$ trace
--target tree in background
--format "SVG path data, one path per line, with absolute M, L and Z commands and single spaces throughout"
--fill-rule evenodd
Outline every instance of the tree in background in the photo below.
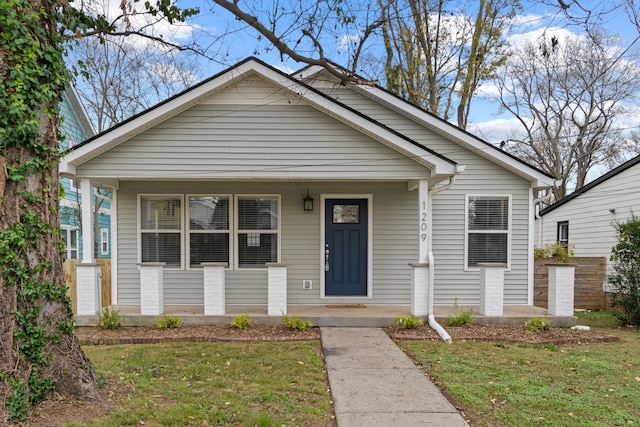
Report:
M 74 48 L 68 62 L 75 64 L 81 61 L 82 71 L 76 79 L 75 86 L 83 102 L 99 133 L 124 120 L 187 88 L 198 81 L 198 63 L 191 57 L 181 55 L 154 40 L 133 40 L 127 37 L 106 35 L 101 39 L 94 37 L 81 38 Z
M 618 237 L 618 242 L 612 249 L 613 274 L 609 276 L 608 280 L 611 286 L 611 301 L 613 306 L 621 309 L 616 313 L 621 325 L 633 325 L 640 328 L 640 216 L 634 215 L 622 222 L 618 222 L 614 224 Z
M 447 121 L 456 118 L 458 127 L 466 130 L 472 98 L 481 84 L 494 78 L 498 67 L 504 63 L 507 53 L 505 34 L 515 13 L 520 7 L 519 2 L 504 0 L 481 0 L 473 3 L 448 0 L 402 0 L 394 1 L 378 0 L 384 14 L 383 37 L 386 52 L 385 65 L 386 85 L 389 90 Z
M 592 32 L 591 37 L 560 39 L 554 36 L 545 35 L 542 39 L 514 47 L 510 57 L 496 82 L 499 89 L 501 106 L 520 122 L 524 133 L 505 143 L 505 149 L 554 176 L 561 184 L 553 190 L 556 201 L 565 196 L 570 185 L 578 189 L 586 184 L 587 174 L 595 167 L 601 165 L 610 167 L 618 163 L 623 152 L 619 132 L 612 128 L 615 119 L 621 115 L 638 94 L 640 78 L 640 71 L 634 63 L 624 62 L 620 50 L 615 48 L 610 38 Z

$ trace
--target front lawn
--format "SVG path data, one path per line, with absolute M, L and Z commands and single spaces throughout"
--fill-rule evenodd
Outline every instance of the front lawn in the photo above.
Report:
M 572 346 L 535 345 L 468 342 L 454 342 L 451 346 L 441 342 L 413 341 L 400 341 L 399 345 L 412 357 L 419 366 L 445 393 L 464 414 L 472 426 L 636 426 L 640 425 L 640 333 L 635 330 L 621 330 L 606 328 L 607 332 L 621 336 L 621 342 Z M 607 313 L 580 315 L 579 324 L 606 324 Z
M 116 402 L 109 414 L 93 421 L 93 426 L 174 426 L 181 425 L 298 426 L 320 426 L 333 425 L 330 393 L 325 384 L 325 372 L 318 341 L 289 343 L 178 343 L 145 345 L 87 346 L 83 348 L 101 377 L 107 379 L 115 377 L 120 383 Z

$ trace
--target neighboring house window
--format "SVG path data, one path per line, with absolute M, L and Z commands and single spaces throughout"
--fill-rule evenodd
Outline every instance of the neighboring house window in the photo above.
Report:
M 141 234 L 141 262 L 165 262 L 165 268 L 182 268 L 181 257 L 182 251 L 181 247 L 182 235 L 182 196 L 157 196 L 140 196 Z
M 62 227 L 62 236 L 65 242 L 66 247 L 66 251 L 63 255 L 64 259 L 78 259 L 78 230 L 75 228 Z
M 466 237 L 467 242 L 466 253 L 466 267 L 471 268 L 476 267 L 480 263 L 503 263 L 508 264 L 509 260 L 510 232 L 510 196 L 467 196 L 466 225 L 467 230 Z
M 226 196 L 189 196 L 189 220 L 188 224 L 189 234 L 189 249 L 190 267 L 200 267 L 201 262 L 222 262 L 229 263 L 230 245 L 230 223 L 229 219 L 230 207 L 230 198 Z
M 279 196 L 237 196 L 236 202 L 237 210 L 237 263 L 239 268 L 249 268 L 264 267 L 265 263 L 278 261 L 279 217 Z
M 108 255 L 109 253 L 109 230 L 106 228 L 101 228 L 100 231 L 100 251 L 101 255 Z
M 78 181 L 74 179 L 70 179 L 70 188 L 75 192 L 81 192 L 81 189 Z
M 557 240 L 560 245 L 568 249 L 569 241 L 569 221 L 561 221 L 557 223 Z

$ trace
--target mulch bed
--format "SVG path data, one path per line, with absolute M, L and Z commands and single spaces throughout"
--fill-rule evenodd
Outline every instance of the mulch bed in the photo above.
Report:
M 574 330 L 569 328 L 561 328 L 555 327 L 545 331 L 538 331 L 530 334 L 525 326 L 509 326 L 468 324 L 457 327 L 445 326 L 445 330 L 451 337 L 454 343 L 467 341 L 480 342 L 523 343 L 533 344 L 576 345 L 612 342 L 621 340 L 618 336 L 595 331 Z M 395 327 L 385 329 L 390 337 L 397 340 L 443 340 L 430 326 L 423 325 L 414 329 L 402 329 Z
M 133 327 L 119 327 L 113 330 L 106 330 L 94 327 L 76 327 L 75 332 L 83 345 L 147 344 L 177 342 L 201 342 L 306 341 L 320 339 L 320 328 L 312 328 L 306 331 L 292 330 L 283 325 L 252 324 L 247 330 L 242 330 L 226 325 L 184 325 L 171 329 L 160 329 L 156 327 L 139 326 Z M 565 345 L 570 344 L 579 345 L 620 341 L 618 336 L 595 331 L 574 330 L 566 328 L 552 328 L 545 332 L 528 333 L 524 326 L 508 326 L 469 324 L 459 327 L 444 326 L 454 342 L 470 341 L 479 342 L 484 341 L 497 342 Z M 424 325 L 414 329 L 404 329 L 396 327 L 384 328 L 390 337 L 397 340 L 421 340 L 442 341 L 441 337 L 429 326 Z

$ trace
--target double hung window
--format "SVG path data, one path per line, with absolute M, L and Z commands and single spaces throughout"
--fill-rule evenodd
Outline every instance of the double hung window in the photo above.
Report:
M 557 240 L 559 244 L 566 249 L 568 248 L 569 244 L 569 221 L 561 221 L 557 223 Z
M 237 259 L 239 268 L 249 268 L 264 267 L 265 263 L 277 262 L 278 258 L 278 198 L 274 196 L 237 196 Z
M 510 239 L 510 196 L 467 196 L 466 221 L 467 234 L 466 245 L 466 268 L 476 268 L 479 263 L 509 263 Z
M 190 267 L 200 267 L 201 262 L 220 262 L 229 263 L 230 243 L 230 223 L 229 219 L 230 207 L 230 200 L 228 196 L 189 196 L 189 249 Z
M 182 196 L 140 196 L 141 232 L 141 262 L 165 262 L 165 268 L 182 268 L 181 258 L 182 246 L 181 242 L 182 230 Z

